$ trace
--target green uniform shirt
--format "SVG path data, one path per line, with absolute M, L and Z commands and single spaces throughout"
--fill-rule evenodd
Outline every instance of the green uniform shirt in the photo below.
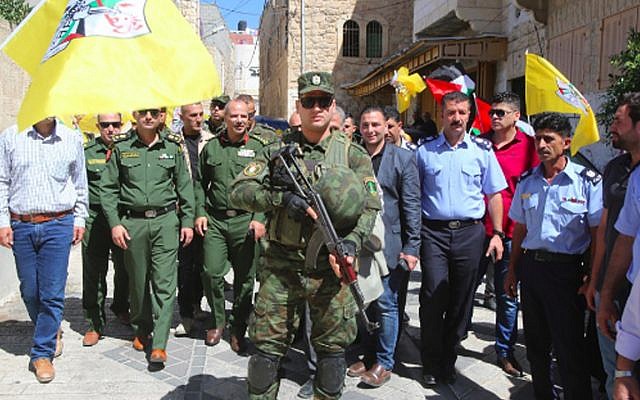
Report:
M 303 159 L 318 162 L 324 161 L 326 151 L 332 135 L 343 134 L 339 132 L 335 132 L 317 144 L 308 143 L 301 132 L 287 134 L 281 142 L 274 143 L 266 148 L 255 160 L 247 166 L 233 184 L 230 199 L 232 204 L 236 207 L 259 212 L 281 211 L 283 197 L 283 193 L 271 187 L 269 180 L 269 171 L 268 167 L 271 154 L 285 143 L 295 142 L 299 143 L 303 152 Z M 361 248 L 362 244 L 370 235 L 374 225 L 377 212 L 381 207 L 377 192 L 373 193 L 368 187 L 369 182 L 375 181 L 370 157 L 362 147 L 353 144 L 349 146 L 348 159 L 348 165 L 362 181 L 362 183 L 370 194 L 367 198 L 364 209 L 355 227 L 343 237 L 355 242 L 358 250 Z M 302 224 L 309 224 L 309 229 L 302 229 L 307 232 L 304 236 L 310 236 L 312 223 L 309 219 Z M 279 242 L 278 238 L 269 236 L 269 241 Z
M 89 205 L 100 205 L 100 185 L 101 177 L 106 168 L 107 156 L 109 152 L 109 149 L 100 136 L 85 143 L 85 161 L 87 172 L 89 196 Z
M 197 207 L 196 213 L 197 217 L 206 216 L 206 211 L 222 212 L 235 208 L 230 204 L 229 197 L 232 181 L 242 172 L 244 168 L 260 154 L 267 143 L 264 139 L 251 134 L 247 135 L 241 140 L 235 143 L 228 141 L 226 132 L 207 142 L 200 155 L 198 171 L 195 188 L 195 195 Z M 263 222 L 265 217 L 261 214 L 253 219 Z
M 275 130 L 271 127 L 267 125 L 260 123 L 256 123 L 254 127 L 250 132 L 250 134 L 253 134 L 262 138 L 268 142 L 272 143 L 280 139 L 279 138 Z
M 101 181 L 100 199 L 109 225 L 113 227 L 121 223 L 118 207 L 139 211 L 162 208 L 178 203 L 180 213 L 181 227 L 186 228 L 193 228 L 195 203 L 192 183 L 179 142 L 181 138 L 177 134 L 159 135 L 158 141 L 149 147 L 139 140 L 136 131 L 132 130 L 126 134 L 128 138 L 119 140 L 123 135 L 114 138 L 115 143 L 114 148 Z

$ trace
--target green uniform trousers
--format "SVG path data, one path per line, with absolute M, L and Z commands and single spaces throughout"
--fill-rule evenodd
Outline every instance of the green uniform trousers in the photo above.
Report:
M 131 323 L 137 336 L 146 336 L 153 332 L 153 340 L 152 349 L 165 349 L 167 343 L 173 312 L 176 295 L 178 259 L 177 261 L 179 221 L 175 211 L 151 219 L 122 217 L 122 224 L 127 230 L 131 238 L 128 242 L 128 247 L 124 252 L 124 261 L 129 277 L 130 285 Z
M 296 269 L 300 265 L 293 265 L 291 261 L 265 259 L 266 270 L 261 274 L 261 282 L 251 323 L 249 329 L 249 335 L 256 348 L 265 353 L 281 358 L 291 346 L 300 323 L 300 318 L 304 318 L 305 302 L 308 301 L 312 323 L 311 342 L 316 352 L 326 354 L 341 353 L 356 339 L 357 327 L 355 316 L 356 306 L 348 287 L 341 284 L 331 269 L 308 273 Z M 275 399 L 279 389 L 279 380 L 260 396 L 249 392 L 250 399 L 258 400 Z M 326 395 L 314 388 L 314 398 L 323 399 L 340 398 Z M 277 267 L 270 266 L 278 263 Z
M 107 293 L 106 278 L 110 251 L 114 269 L 114 291 L 111 309 L 116 315 L 129 311 L 129 289 L 128 277 L 124 265 L 122 250 L 112 242 L 111 232 L 104 215 L 101 211 L 89 210 L 89 215 L 85 222 L 85 231 L 82 242 L 83 280 L 83 287 L 82 304 L 85 318 L 89 325 L 89 329 L 101 333 L 103 332 L 106 321 L 104 306 Z
M 233 335 L 243 337 L 246 331 L 248 318 L 251 310 L 256 271 L 256 264 L 259 253 L 259 246 L 253 239 L 247 237 L 248 228 L 253 216 L 250 212 L 225 219 L 217 219 L 208 214 L 208 229 L 204 238 L 204 269 L 202 275 L 203 288 L 209 305 L 211 309 L 212 319 L 210 328 L 223 328 L 225 324 L 224 276 L 233 268 L 234 274 L 233 289 L 234 293 L 232 311 L 229 318 L 229 324 Z

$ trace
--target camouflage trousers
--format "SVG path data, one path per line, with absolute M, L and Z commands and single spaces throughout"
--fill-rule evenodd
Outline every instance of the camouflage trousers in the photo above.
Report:
M 249 329 L 250 338 L 257 348 L 264 353 L 281 358 L 287 351 L 293 342 L 305 309 L 304 304 L 308 301 L 312 323 L 311 342 L 319 357 L 323 354 L 343 353 L 346 347 L 354 341 L 357 333 L 357 326 L 355 317 L 356 306 L 348 287 L 342 285 L 331 269 L 311 274 L 290 268 L 283 268 L 279 265 L 276 269 L 268 267 L 274 260 L 267 260 L 265 269 L 261 275 L 262 279 Z M 261 395 L 250 394 L 250 399 L 276 399 L 280 382 L 274 382 L 267 392 Z M 315 388 L 315 398 L 325 399 L 338 398 L 325 395 Z

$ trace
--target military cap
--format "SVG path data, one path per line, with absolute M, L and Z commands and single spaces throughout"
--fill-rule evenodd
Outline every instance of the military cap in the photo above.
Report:
M 211 105 L 215 104 L 216 103 L 220 103 L 224 105 L 225 105 L 230 101 L 230 97 L 226 95 L 221 95 L 211 99 Z
M 298 94 L 303 95 L 312 91 L 321 91 L 334 95 L 334 87 L 331 74 L 327 72 L 307 72 L 300 75 L 298 79 Z

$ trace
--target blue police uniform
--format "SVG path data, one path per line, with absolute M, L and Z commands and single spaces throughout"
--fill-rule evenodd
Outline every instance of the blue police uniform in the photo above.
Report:
M 481 220 L 485 213 L 484 196 L 499 192 L 508 186 L 489 141 L 468 134 L 455 146 L 451 146 L 442 134 L 422 145 L 416 153 L 421 185 L 423 222 L 422 229 L 421 263 L 423 267 L 420 297 L 420 309 L 423 373 L 446 381 L 455 376 L 456 346 L 464 335 L 471 309 L 477 271 L 483 250 L 485 231 Z
M 578 292 L 584 274 L 583 255 L 588 249 L 591 242 L 591 229 L 598 226 L 602 212 L 602 186 L 600 174 L 567 160 L 567 166 L 549 183 L 545 178 L 542 164 L 522 176 L 515 193 L 508 217 L 526 226 L 526 233 L 521 245 L 523 253 L 517 266 L 517 274 L 521 282 L 521 300 L 527 352 L 527 357 L 530 362 L 535 395 L 539 399 L 553 399 L 553 387 L 550 378 L 550 352 L 552 347 L 557 358 L 564 389 L 564 399 L 592 399 L 591 388 L 583 336 L 584 332 L 584 303 Z

